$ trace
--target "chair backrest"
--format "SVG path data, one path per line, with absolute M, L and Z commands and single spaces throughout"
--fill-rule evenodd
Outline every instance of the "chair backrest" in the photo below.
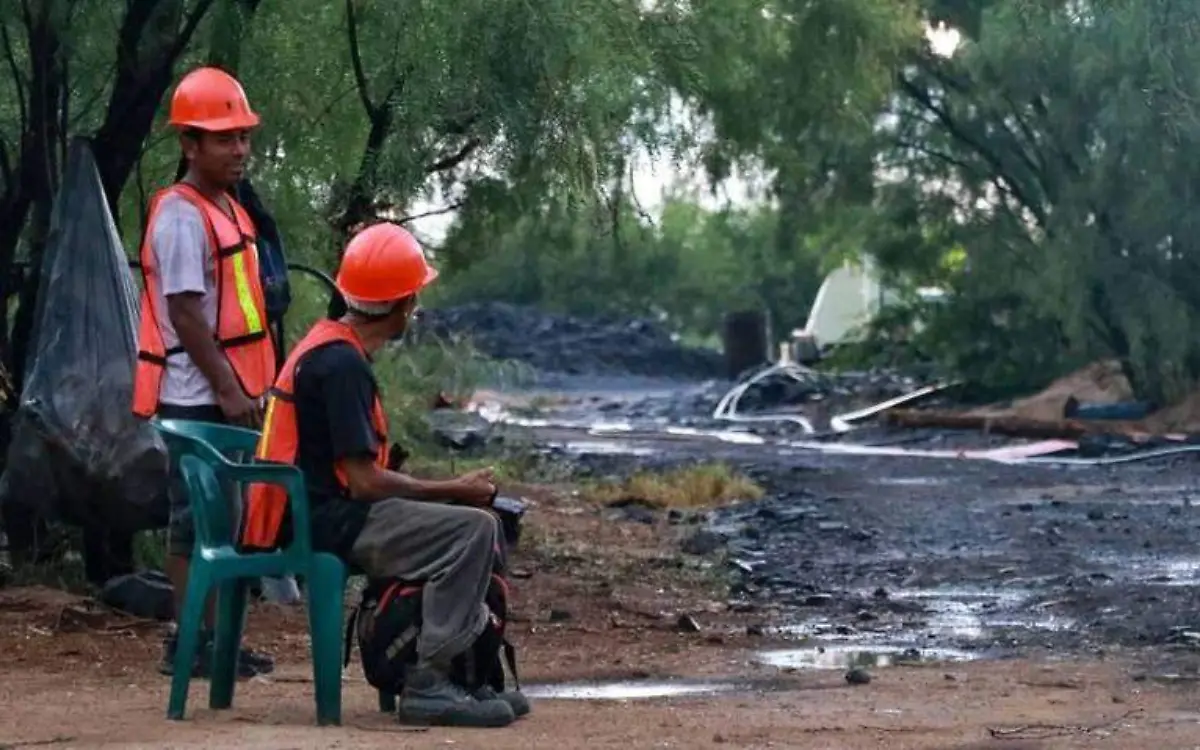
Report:
M 228 546 L 234 546 L 234 520 L 236 509 L 219 479 L 212 462 L 195 453 L 185 453 L 179 457 L 179 469 L 186 486 L 192 511 L 196 542 L 202 547 L 212 548 Z
M 155 419 L 154 423 L 165 439 L 175 437 L 199 441 L 224 455 L 227 459 L 237 462 L 249 462 L 252 458 L 260 436 L 259 432 L 241 427 L 194 420 L 168 419 Z M 180 450 L 187 450 L 180 444 Z
M 233 544 L 233 535 L 240 524 L 242 488 L 239 483 L 223 475 L 227 474 L 225 461 L 242 464 L 252 461 L 259 433 L 243 428 L 193 420 L 159 419 L 153 422 L 168 447 L 172 464 L 183 476 L 193 514 L 197 543 L 209 547 Z M 184 471 L 185 458 L 191 458 L 189 472 Z
M 311 524 L 308 511 L 308 496 L 302 473 L 295 466 L 256 461 L 253 456 L 260 433 L 243 428 L 194 421 L 161 419 L 153 422 L 168 446 L 172 463 L 184 476 L 190 504 L 194 511 L 197 543 L 207 546 L 238 545 L 235 540 L 242 524 L 242 496 L 245 485 L 261 482 L 283 485 L 288 492 L 293 538 L 283 549 L 284 553 L 305 557 L 311 553 Z M 189 459 L 190 470 L 183 472 L 184 459 Z

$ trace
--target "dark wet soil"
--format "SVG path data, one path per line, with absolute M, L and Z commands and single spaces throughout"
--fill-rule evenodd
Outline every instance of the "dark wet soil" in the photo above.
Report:
M 1200 460 L 1194 454 L 1107 466 L 1010 465 L 982 459 L 837 455 L 784 445 L 778 440 L 755 446 L 703 434 L 664 434 L 678 419 L 613 429 L 623 410 L 611 408 L 592 417 L 609 421 L 610 429 L 590 430 L 549 426 L 534 427 L 536 438 L 555 455 L 573 460 L 577 474 L 620 477 L 643 467 L 724 460 L 757 480 L 768 492 L 764 499 L 712 512 L 699 524 L 676 524 L 682 547 L 729 568 L 731 606 L 777 610 L 776 623 L 786 632 L 836 650 L 850 660 L 894 652 L 915 660 L 939 653 L 957 658 L 1093 653 L 1119 647 L 1147 647 L 1181 657 L 1200 651 L 1200 521 Z M 863 443 L 959 450 L 1006 444 L 1001 438 L 951 433 L 900 433 L 869 427 L 842 438 Z M 587 399 L 568 407 L 576 425 L 587 412 Z M 801 665 L 818 651 L 794 653 Z

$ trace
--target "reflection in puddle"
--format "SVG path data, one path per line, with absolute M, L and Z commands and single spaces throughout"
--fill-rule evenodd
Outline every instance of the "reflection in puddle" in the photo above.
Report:
M 878 668 L 908 664 L 920 664 L 943 661 L 963 661 L 975 659 L 977 655 L 965 651 L 950 649 L 923 649 L 879 646 L 875 647 L 830 645 L 806 648 L 761 652 L 759 658 L 763 663 L 780 668 L 821 669 Z
M 966 587 L 947 587 L 943 588 L 896 590 L 890 594 L 893 600 L 918 601 L 925 612 L 910 614 L 891 622 L 885 621 L 867 629 L 850 627 L 825 618 L 809 618 L 802 622 L 780 628 L 781 632 L 791 635 L 856 644 L 855 649 L 878 650 L 873 644 L 891 634 L 900 644 L 883 647 L 886 651 L 895 648 L 903 650 L 905 641 L 918 634 L 925 638 L 946 639 L 952 641 L 986 641 L 1006 629 L 1061 631 L 1076 626 L 1073 620 L 1042 611 L 1031 590 L 1018 588 L 1004 591 Z M 901 639 L 902 631 L 910 637 Z M 861 592 L 865 598 L 871 592 Z
M 710 695 L 733 690 L 735 686 L 731 683 L 677 682 L 638 682 L 628 681 L 607 683 L 570 683 L 546 685 L 536 685 L 523 688 L 522 692 L 531 698 L 575 700 L 622 700 L 660 698 L 700 695 Z
M 941 486 L 949 483 L 945 478 L 933 477 L 884 477 L 874 480 L 875 484 L 887 486 Z
M 762 437 L 750 433 L 731 430 L 705 430 L 688 427 L 666 427 L 663 431 L 668 434 L 684 436 L 690 436 L 714 438 L 723 442 L 747 445 L 762 445 L 766 442 Z
M 627 421 L 611 422 L 597 421 L 591 423 L 588 429 L 589 434 L 599 435 L 617 433 L 628 433 L 634 430 L 633 425 Z
M 619 455 L 650 456 L 656 453 L 654 449 L 646 447 L 639 447 L 625 441 L 583 440 L 571 440 L 573 441 L 553 442 L 547 443 L 551 447 L 559 448 L 577 455 Z
M 960 587 L 934 589 L 903 590 L 895 593 L 895 599 L 915 599 L 921 601 L 931 613 L 925 626 L 928 631 L 939 636 L 978 639 L 986 638 L 989 631 L 1002 628 L 1060 631 L 1073 626 L 1073 621 L 1050 614 L 1014 611 L 1033 598 L 1033 591 L 1018 589 L 1001 591 Z
M 1175 557 L 1138 557 L 1105 555 L 1093 557 L 1092 562 L 1097 565 L 1106 568 L 1106 572 L 1115 580 L 1134 581 L 1143 583 L 1150 582 L 1167 586 L 1191 586 L 1200 583 L 1200 558 L 1183 556 Z

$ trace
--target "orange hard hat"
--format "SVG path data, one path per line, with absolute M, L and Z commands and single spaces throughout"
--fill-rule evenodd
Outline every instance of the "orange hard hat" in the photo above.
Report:
M 253 128 L 259 124 L 261 118 L 252 111 L 242 86 L 234 77 L 216 67 L 201 67 L 187 74 L 176 87 L 171 102 L 169 120 L 170 125 L 182 128 L 194 128 L 214 132 Z
M 420 243 L 409 231 L 394 223 L 385 222 L 372 225 L 356 234 L 347 245 L 337 273 L 336 285 L 345 298 L 364 303 L 384 303 L 397 301 L 418 292 L 437 278 L 438 272 L 427 262 Z

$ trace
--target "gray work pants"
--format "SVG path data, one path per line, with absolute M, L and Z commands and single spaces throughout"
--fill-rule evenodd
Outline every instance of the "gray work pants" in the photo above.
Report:
M 494 515 L 481 509 L 396 498 L 373 502 L 364 527 L 352 547 L 350 559 L 372 578 L 397 578 L 424 585 L 422 608 L 423 624 L 417 646 L 418 660 L 446 666 L 452 658 L 467 649 L 483 631 L 488 617 L 485 598 L 500 537 L 499 524 Z

